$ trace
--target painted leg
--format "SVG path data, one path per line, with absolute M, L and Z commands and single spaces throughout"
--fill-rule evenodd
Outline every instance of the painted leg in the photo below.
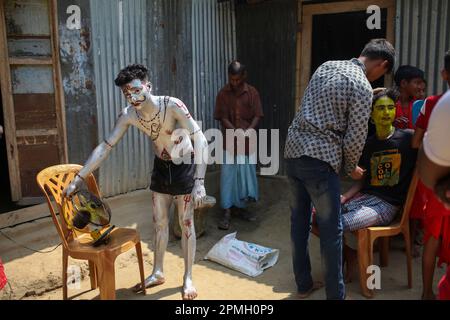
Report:
M 153 218 L 154 232 L 154 266 L 152 274 L 144 280 L 146 288 L 163 284 L 165 280 L 163 272 L 163 265 L 164 255 L 167 248 L 169 235 L 168 219 L 170 206 L 174 196 L 153 192 L 152 193 Z M 137 284 L 134 288 L 134 292 L 142 291 L 141 284 Z
M 192 280 L 192 269 L 194 261 L 196 248 L 196 237 L 194 223 L 194 207 L 191 195 L 184 195 L 175 197 L 178 213 L 180 226 L 182 231 L 182 249 L 184 258 L 185 272 L 183 282 L 183 291 L 182 295 L 184 300 L 194 300 L 197 296 L 197 292 Z

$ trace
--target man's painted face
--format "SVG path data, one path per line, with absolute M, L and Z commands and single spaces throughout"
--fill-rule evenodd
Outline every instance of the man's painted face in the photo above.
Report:
M 138 108 L 146 101 L 148 97 L 149 89 L 146 82 L 142 81 L 138 79 L 135 79 L 126 85 L 122 87 L 122 91 L 128 102 L 129 103 L 135 107 Z
M 390 98 L 386 96 L 383 96 L 376 101 L 373 107 L 372 114 L 372 118 L 376 126 L 383 126 L 383 127 L 392 125 L 395 119 L 396 111 L 395 102 Z

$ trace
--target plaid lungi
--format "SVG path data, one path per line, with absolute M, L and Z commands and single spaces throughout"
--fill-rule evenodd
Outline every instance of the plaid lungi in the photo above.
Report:
M 390 224 L 399 210 L 399 206 L 395 206 L 373 195 L 359 193 L 353 197 L 353 198 L 342 205 L 342 222 L 344 231 L 353 231 L 372 226 L 381 226 Z

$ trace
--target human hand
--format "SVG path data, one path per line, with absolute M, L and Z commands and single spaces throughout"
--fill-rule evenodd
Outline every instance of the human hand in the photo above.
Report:
M 373 95 L 376 95 L 381 92 L 387 89 L 385 88 L 380 87 L 373 89 Z
M 352 172 L 350 175 L 350 177 L 354 180 L 361 180 L 363 177 L 366 171 L 367 170 L 360 168 L 362 167 L 357 166 Z
M 204 185 L 203 180 L 195 180 L 195 184 L 193 189 L 192 192 L 193 199 L 194 203 L 194 208 L 196 209 L 202 206 L 203 204 L 203 202 L 206 196 L 206 191 Z
M 394 120 L 394 124 L 396 127 L 405 128 L 408 126 L 409 120 L 407 117 L 401 116 L 403 117 L 399 117 Z
M 63 190 L 63 196 L 66 197 L 71 197 L 75 192 L 79 190 L 83 182 L 83 180 L 78 176 L 76 176 L 74 180 Z
M 345 195 L 341 195 L 340 198 L 340 200 L 341 204 L 345 204 L 348 200 L 346 196 Z

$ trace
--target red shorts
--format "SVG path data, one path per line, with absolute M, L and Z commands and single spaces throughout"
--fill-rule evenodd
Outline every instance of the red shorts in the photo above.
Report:
M 443 205 L 437 198 L 434 194 L 429 196 L 427 204 L 425 216 L 424 221 L 425 236 L 424 238 L 425 242 L 429 239 L 430 235 L 436 239 L 441 239 L 441 246 L 439 252 L 440 263 L 444 262 L 450 264 L 450 210 L 446 209 Z
M 450 300 L 450 265 L 448 268 L 447 266 L 447 271 L 440 281 L 438 287 L 438 299 L 441 300 Z
M 0 290 L 2 290 L 6 284 L 7 283 L 7 279 L 5 274 L 3 265 L 1 259 L 0 260 Z
M 428 197 L 431 192 L 431 190 L 424 185 L 421 180 L 419 180 L 417 186 L 413 201 L 409 215 L 410 219 L 420 219 L 420 220 L 424 219 Z

